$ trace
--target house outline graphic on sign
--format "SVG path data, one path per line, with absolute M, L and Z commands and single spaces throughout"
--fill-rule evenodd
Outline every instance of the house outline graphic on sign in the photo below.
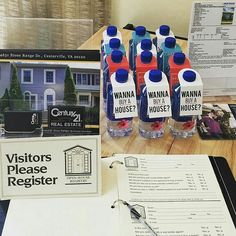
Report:
M 68 176 L 88 175 L 91 175 L 92 171 L 91 170 L 91 154 L 92 150 L 82 146 L 78 145 L 75 146 L 68 149 L 64 150 L 65 158 L 65 175 Z

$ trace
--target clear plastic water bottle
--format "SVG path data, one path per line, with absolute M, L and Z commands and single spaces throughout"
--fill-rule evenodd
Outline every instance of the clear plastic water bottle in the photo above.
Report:
M 118 38 L 120 41 L 121 43 L 122 41 L 122 37 L 120 31 L 118 31 L 116 26 L 110 25 L 110 27 L 109 25 L 105 31 L 104 31 L 102 35 L 101 48 L 101 60 L 104 56 L 104 48 L 106 44 L 109 44 L 110 39 L 114 38 Z
M 161 45 L 165 40 L 168 37 L 175 37 L 173 32 L 171 30 L 169 26 L 167 25 L 161 25 L 156 31 L 156 36 L 153 40 L 153 42 L 157 49 L 158 50 L 160 49 Z
M 146 50 L 147 50 L 151 51 L 154 56 L 158 55 L 157 54 L 156 48 L 154 44 L 152 43 L 151 39 L 143 39 L 137 46 L 137 55 L 135 56 L 141 55 L 142 52 Z
M 175 54 L 169 57 L 169 62 L 170 74 L 169 72 L 170 78 L 169 77 L 170 92 L 172 96 L 172 91 L 174 86 L 179 83 L 178 80 L 178 74 L 180 70 L 188 68 L 191 68 L 190 62 L 188 58 L 186 57 L 184 53 L 180 52 L 173 53 Z
M 168 123 L 169 128 L 172 135 L 178 137 L 187 138 L 193 136 L 196 131 L 197 116 L 196 115 L 186 116 L 181 116 L 180 113 L 180 96 L 181 88 L 180 83 L 175 86 L 173 90 L 172 103 L 172 118 L 169 118 Z M 188 82 L 189 83 L 194 83 L 194 80 L 195 82 L 197 76 L 201 77 L 200 76 L 197 72 L 191 69 L 184 69 L 179 72 L 178 77 L 182 76 L 182 79 Z
M 105 31 L 104 30 L 102 37 L 103 35 L 102 40 L 102 46 L 106 45 L 104 44 L 109 44 L 110 39 L 112 38 L 116 38 L 120 39 L 121 43 L 122 41 L 122 37 L 120 31 L 118 31 L 116 26 L 110 25 L 110 27 L 109 25 Z
M 162 43 L 161 48 L 161 54 L 159 55 L 158 62 L 159 69 L 163 71 L 166 75 L 169 82 L 169 74 L 170 70 L 169 65 L 169 57 L 175 53 L 177 52 L 181 52 L 182 51 L 180 46 L 176 43 L 176 39 L 172 37 L 167 37 L 164 43 Z
M 118 50 L 113 50 L 110 55 L 106 57 L 106 63 L 107 63 L 106 67 L 103 72 L 103 104 L 104 110 L 106 109 L 107 95 L 107 86 L 109 82 L 110 84 L 110 79 L 111 75 L 119 69 L 124 69 L 129 70 L 129 66 L 127 58 L 123 55 L 122 51 Z
M 134 32 L 132 32 L 132 37 L 129 41 L 129 62 L 130 68 L 131 70 L 135 70 L 135 58 L 137 54 L 137 44 L 141 42 L 144 39 L 150 39 L 150 34 L 147 32 L 145 27 L 143 26 L 137 26 Z
M 139 111 L 139 132 L 142 137 L 147 138 L 159 138 L 163 136 L 164 132 L 165 123 L 165 119 L 164 117 L 156 118 L 149 118 L 148 111 L 148 106 L 147 89 L 146 85 L 142 85 L 141 88 L 140 100 Z M 162 78 L 165 77 L 164 73 L 159 70 L 149 70 L 144 76 L 148 76 L 149 80 L 157 84 L 161 82 Z
M 110 55 L 114 50 L 118 50 L 122 51 L 123 55 L 126 56 L 126 52 L 123 44 L 121 44 L 120 39 L 116 38 L 112 38 L 111 40 L 110 38 L 109 44 L 105 44 L 104 49 L 104 55 L 101 61 L 101 67 L 104 71 L 106 69 L 107 65 L 106 61 L 106 57 Z
M 136 57 L 136 70 L 133 77 L 136 85 L 137 100 L 139 105 L 140 95 L 140 87 L 144 82 L 144 75 L 147 71 L 155 69 L 157 69 L 157 61 L 155 56 L 153 56 L 152 52 L 148 50 L 142 51 L 140 55 Z
M 133 118 L 132 117 L 128 118 L 123 118 L 119 119 L 115 118 L 114 112 L 113 111 L 114 107 L 113 94 L 113 90 L 111 82 L 106 89 L 108 90 L 107 99 L 106 113 L 107 119 L 107 130 L 110 136 L 126 136 L 130 135 L 133 129 L 132 126 L 132 122 Z M 130 76 L 127 70 L 123 69 L 119 69 L 114 73 L 112 75 L 111 80 L 115 80 L 119 83 L 127 83 L 129 76 Z

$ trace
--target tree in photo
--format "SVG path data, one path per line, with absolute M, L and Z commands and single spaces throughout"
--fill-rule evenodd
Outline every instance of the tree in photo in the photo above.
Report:
M 9 110 L 10 105 L 9 102 L 9 93 L 7 88 L 6 87 L 4 94 L 0 100 L 0 110 L 1 112 L 5 112 L 5 111 Z
M 10 105 L 12 110 L 18 110 L 22 109 L 23 103 L 23 97 L 19 81 L 17 74 L 17 69 L 15 65 L 13 65 L 12 75 L 10 85 L 9 93 Z
M 75 105 L 77 102 L 77 98 L 75 89 L 75 85 L 72 76 L 71 71 L 69 67 L 67 67 L 65 75 L 64 86 L 64 103 L 70 105 Z
M 23 97 L 21 90 L 20 84 L 18 78 L 17 73 L 17 69 L 15 65 L 13 65 L 12 76 L 10 84 L 10 88 L 9 93 L 10 99 L 22 99 Z

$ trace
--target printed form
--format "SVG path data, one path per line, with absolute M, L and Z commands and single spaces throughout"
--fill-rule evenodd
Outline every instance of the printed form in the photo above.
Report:
M 235 235 L 236 231 L 213 170 L 209 159 L 206 155 L 180 156 L 152 156 L 132 155 L 124 158 L 124 165 L 117 166 L 117 171 L 119 198 L 131 204 L 142 216 L 159 236 L 230 236 Z M 138 221 L 132 217 L 128 208 L 124 206 L 120 206 L 120 227 L 124 232 L 120 235 L 150 236 L 150 232 Z
M 236 1 L 217 1 L 198 1 L 193 3 L 193 6 L 190 23 L 188 39 L 188 54 L 192 68 L 198 71 L 202 78 L 204 85 L 204 92 L 206 96 L 225 95 L 236 95 Z

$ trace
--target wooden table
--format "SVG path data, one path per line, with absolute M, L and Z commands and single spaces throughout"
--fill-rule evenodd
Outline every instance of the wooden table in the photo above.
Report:
M 226 158 L 236 180 L 236 140 L 201 140 L 198 134 L 197 134 L 192 137 L 187 139 L 175 138 L 171 136 L 167 127 L 163 138 L 147 140 L 141 137 L 138 133 L 138 122 L 136 117 L 134 120 L 134 129 L 132 135 L 128 137 L 113 138 L 109 136 L 106 130 L 106 118 L 102 108 L 101 111 L 101 118 L 100 123 L 101 127 L 102 151 L 102 156 L 109 156 L 115 153 L 137 153 L 141 154 L 145 153 L 150 154 L 205 154 L 215 156 L 222 156 Z M 103 27 L 79 48 L 82 49 L 100 49 L 100 44 L 102 37 L 102 33 L 106 27 Z M 227 96 L 223 97 L 204 97 L 204 102 L 230 103 L 236 103 L 236 96 L 231 97 Z M 128 41 L 131 36 L 131 31 L 121 29 L 124 46 L 128 49 Z M 186 52 L 187 42 L 183 40 L 177 40 L 177 42 L 182 48 L 184 52 Z

